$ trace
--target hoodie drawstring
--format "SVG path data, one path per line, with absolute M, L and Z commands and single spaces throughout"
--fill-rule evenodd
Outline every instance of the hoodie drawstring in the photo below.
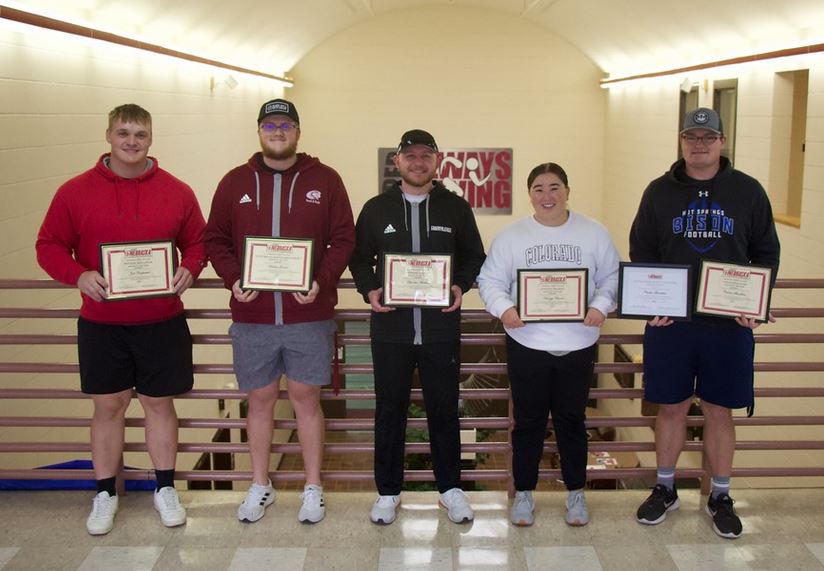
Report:
M 287 212 L 291 214 L 292 203 L 292 199 L 295 186 L 298 178 L 300 174 L 300 170 L 294 174 L 290 187 L 288 199 L 288 208 Z
M 260 179 L 259 174 L 256 170 L 255 172 L 256 188 L 256 208 L 258 212 L 260 209 Z
M 430 230 L 429 207 L 429 202 L 430 196 L 428 193 L 425 200 L 426 206 L 425 210 L 426 226 L 426 234 L 428 238 L 430 235 Z

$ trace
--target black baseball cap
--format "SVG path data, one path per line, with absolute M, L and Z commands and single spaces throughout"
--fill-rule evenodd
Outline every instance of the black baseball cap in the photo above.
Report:
M 436 152 L 438 152 L 438 147 L 433 136 L 424 130 L 414 129 L 404 133 L 396 150 L 399 152 L 408 147 L 416 145 L 422 145 L 427 147 Z
M 293 103 L 284 99 L 273 99 L 263 104 L 260 109 L 257 121 L 259 125 L 262 120 L 271 115 L 284 115 L 290 117 L 295 123 L 300 124 L 299 115 Z

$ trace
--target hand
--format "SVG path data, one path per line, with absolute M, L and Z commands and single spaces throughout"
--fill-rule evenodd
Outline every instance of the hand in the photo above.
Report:
M 240 288 L 240 281 L 236 280 L 232 287 L 232 291 L 234 298 L 238 301 L 243 303 L 247 303 L 252 301 L 258 297 L 259 292 L 255 290 L 247 290 L 245 291 Z
M 451 290 L 454 296 L 454 302 L 450 307 L 442 309 L 442 312 L 452 312 L 460 308 L 462 301 L 462 292 L 459 286 L 455 285 L 451 285 Z
M 604 314 L 594 307 L 590 307 L 588 310 L 583 323 L 587 326 L 600 327 L 605 322 L 606 318 Z
M 506 328 L 513 329 L 524 327 L 525 323 L 521 320 L 515 307 L 514 306 L 504 311 L 500 318 L 501 321 Z
M 312 288 L 305 294 L 294 292 L 293 296 L 299 304 L 309 304 L 314 302 L 319 292 L 319 284 L 314 279 L 312 283 Z
M 736 322 L 742 327 L 746 327 L 753 330 L 760 326 L 762 323 L 758 322 L 754 319 L 745 317 L 746 316 L 742 315 L 735 318 Z M 769 313 L 767 318 L 769 323 L 774 323 L 777 321 L 772 314 L 773 313 Z
M 656 316 L 655 318 L 647 322 L 647 324 L 654 327 L 665 326 L 669 326 L 674 323 L 669 317 L 665 316 L 664 317 Z
M 107 296 L 107 283 L 99 272 L 92 270 L 82 272 L 78 279 L 77 286 L 80 291 L 93 300 L 97 302 L 101 302 L 105 300 Z
M 389 307 L 381 305 L 380 301 L 383 290 L 383 288 L 379 288 L 371 291 L 366 294 L 370 304 L 373 311 L 380 313 L 390 312 L 396 309 L 393 307 Z
M 183 294 L 193 283 L 194 279 L 188 269 L 182 266 L 179 266 L 173 278 L 172 285 L 175 293 L 179 296 Z

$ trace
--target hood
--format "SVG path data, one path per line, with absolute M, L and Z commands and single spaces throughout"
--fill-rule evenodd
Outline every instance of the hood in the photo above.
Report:
M 686 173 L 686 167 L 684 159 L 682 158 L 672 164 L 667 174 L 667 178 L 674 183 L 682 185 L 693 185 L 698 182 L 710 183 L 724 179 L 730 176 L 733 169 L 730 160 L 724 156 L 720 156 L 720 166 L 719 170 L 713 178 L 708 181 L 696 181 L 690 178 Z
M 159 168 L 158 161 L 155 157 L 147 157 L 151 164 L 150 168 L 137 177 L 129 178 L 123 178 L 110 169 L 105 163 L 111 155 L 111 153 L 104 153 L 98 160 L 95 166 L 95 171 L 108 180 L 115 183 L 128 181 L 140 183 L 154 176 L 157 172 Z
M 319 159 L 305 153 L 297 153 L 297 161 L 290 167 L 282 171 L 275 170 L 267 166 L 264 162 L 262 152 L 257 152 L 251 156 L 247 162 L 247 166 L 254 171 L 258 173 L 265 173 L 270 174 L 279 173 L 286 176 L 296 173 L 302 173 L 314 167 L 320 163 Z
M 427 238 L 430 233 L 430 218 L 429 213 L 430 209 L 430 205 L 433 201 L 437 201 L 451 193 L 439 180 L 433 180 L 433 186 L 426 198 L 423 202 L 426 222 L 425 226 Z M 404 219 L 405 229 L 409 232 L 409 222 L 407 214 L 407 202 L 403 197 L 403 193 L 401 189 L 401 181 L 399 180 L 383 194 L 392 200 L 397 200 L 402 203 L 404 211 Z
M 258 211 L 261 206 L 261 187 L 270 184 L 262 182 L 262 174 L 272 178 L 267 180 L 275 179 L 275 175 L 280 175 L 284 180 L 288 181 L 288 212 L 292 212 L 292 202 L 298 180 L 301 174 L 309 171 L 320 164 L 320 160 L 305 153 L 297 153 L 297 159 L 295 163 L 287 169 L 280 171 L 275 170 L 266 165 L 261 152 L 257 152 L 248 160 L 246 166 L 253 171 L 255 182 L 254 197 L 255 195 L 255 205 Z
M 147 157 L 151 164 L 149 168 L 137 177 L 129 178 L 123 178 L 110 169 L 106 164 L 112 153 L 104 153 L 99 159 L 95 166 L 95 171 L 101 176 L 114 185 L 118 215 L 119 219 L 124 217 L 124 202 L 130 194 L 128 191 L 124 197 L 124 188 L 134 189 L 137 191 L 132 193 L 134 202 L 134 220 L 140 219 L 140 185 L 144 183 L 155 176 L 159 169 L 158 160 L 154 157 Z
M 446 194 L 451 193 L 439 180 L 433 180 L 433 187 L 428 194 L 432 198 L 438 198 Z M 384 194 L 386 194 L 401 199 L 403 194 L 401 188 L 401 181 L 397 180 Z

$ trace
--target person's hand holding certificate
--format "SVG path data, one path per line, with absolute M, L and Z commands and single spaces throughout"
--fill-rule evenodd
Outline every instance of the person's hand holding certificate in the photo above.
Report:
M 696 300 L 696 313 L 723 316 L 734 318 L 743 316 L 761 322 L 768 321 L 772 273 L 772 268 L 766 267 L 740 265 L 704 260 L 701 264 Z
M 174 241 L 169 240 L 161 241 L 116 243 L 100 243 L 100 260 L 101 274 L 106 282 L 106 300 L 117 300 L 174 295 L 173 277 L 176 269 L 176 262 Z
M 252 290 L 291 292 L 309 292 L 312 287 L 313 241 L 309 239 L 298 239 L 258 236 L 245 236 L 240 288 L 245 291 Z
M 518 270 L 518 311 L 520 319 L 524 322 L 547 321 L 583 322 L 586 316 L 588 297 L 588 268 L 580 269 Z
M 383 262 L 384 275 L 383 298 L 385 306 L 450 307 L 450 302 L 452 271 L 452 255 L 395 253 L 385 253 Z
M 651 319 L 657 317 L 667 317 L 674 320 L 689 320 L 691 316 L 691 267 L 686 265 L 652 264 L 620 262 L 619 269 L 618 315 L 622 318 Z

